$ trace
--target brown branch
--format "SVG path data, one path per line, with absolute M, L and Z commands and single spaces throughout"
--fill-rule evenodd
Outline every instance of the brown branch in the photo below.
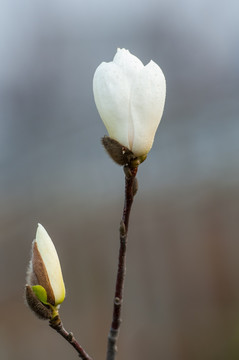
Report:
M 64 329 L 63 325 L 59 316 L 57 316 L 52 319 L 49 322 L 50 327 L 51 327 L 55 330 L 64 338 L 68 341 L 70 345 L 72 345 L 77 352 L 78 352 L 79 356 L 82 360 L 92 360 L 92 359 L 85 351 L 73 336 L 73 333 L 69 332 L 68 332 Z
M 121 321 L 121 311 L 123 299 L 123 294 L 124 282 L 126 270 L 126 255 L 127 241 L 129 221 L 130 212 L 133 201 L 134 196 L 137 190 L 137 183 L 136 176 L 138 167 L 134 167 L 124 166 L 125 178 L 125 199 L 123 212 L 122 219 L 120 225 L 120 245 L 118 261 L 118 268 L 115 291 L 113 310 L 113 315 L 111 327 L 108 337 L 107 356 L 106 360 L 114 360 L 116 355 L 117 349 L 117 345 L 116 347 Z

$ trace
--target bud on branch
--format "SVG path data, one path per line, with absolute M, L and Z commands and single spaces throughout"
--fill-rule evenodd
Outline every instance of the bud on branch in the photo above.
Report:
M 35 239 L 32 244 L 32 254 L 27 275 L 26 295 L 26 299 L 29 306 L 35 313 L 39 317 L 43 319 L 50 319 L 55 317 L 58 313 L 59 306 L 63 301 L 65 297 L 65 288 L 58 256 L 54 244 L 43 226 L 39 224 L 37 230 Z

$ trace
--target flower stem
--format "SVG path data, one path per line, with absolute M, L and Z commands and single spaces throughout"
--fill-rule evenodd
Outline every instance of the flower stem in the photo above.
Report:
M 67 332 L 64 328 L 60 318 L 59 315 L 58 315 L 49 321 L 50 328 L 51 327 L 55 330 L 64 338 L 68 341 L 70 345 L 72 345 L 79 355 L 79 357 L 83 360 L 92 360 L 92 359 L 85 351 L 77 341 L 74 337 L 72 332 Z
M 137 167 L 124 166 L 125 178 L 125 197 L 123 213 L 119 231 L 120 231 L 120 245 L 118 261 L 118 270 L 117 274 L 115 292 L 113 310 L 113 315 L 111 327 L 108 337 L 107 356 L 106 360 L 114 360 L 116 355 L 117 349 L 117 342 L 121 320 L 121 311 L 123 299 L 123 292 L 124 282 L 126 271 L 126 255 L 127 241 L 129 221 L 130 212 L 133 201 L 134 196 L 136 193 L 137 182 L 136 177 L 137 171 Z

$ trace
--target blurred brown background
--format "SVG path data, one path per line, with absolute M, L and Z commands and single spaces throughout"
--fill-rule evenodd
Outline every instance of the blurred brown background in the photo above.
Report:
M 76 359 L 78 355 L 44 322 L 39 320 L 24 306 L 23 291 L 31 245 L 38 221 L 44 225 L 55 243 L 61 260 L 68 295 L 60 310 L 66 328 L 72 331 L 95 360 L 105 358 L 106 338 L 110 326 L 118 247 L 118 230 L 123 204 L 124 179 L 122 169 L 110 160 L 100 144 L 100 139 L 106 132 L 94 105 L 92 90 L 92 76 L 101 61 L 111 61 L 118 47 L 125 47 L 146 63 L 152 59 L 162 67 L 167 79 L 167 98 L 165 112 L 148 159 L 139 169 L 139 189 L 133 208 L 130 227 L 123 321 L 120 336 L 118 359 L 209 360 L 239 360 L 239 120 L 239 89 L 238 2 L 231 0 L 220 2 L 209 0 L 192 1 L 140 0 L 125 1 L 91 0 L 87 2 L 51 0 L 13 2 L 1 0 L 0 23 L 0 286 L 0 358 L 9 360 Z

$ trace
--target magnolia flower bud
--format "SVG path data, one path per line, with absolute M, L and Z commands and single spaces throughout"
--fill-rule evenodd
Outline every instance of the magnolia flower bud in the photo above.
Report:
M 63 301 L 65 297 L 65 289 L 59 259 L 54 244 L 46 231 L 42 225 L 38 224 L 36 235 L 36 239 L 33 241 L 32 248 L 32 256 L 30 262 L 27 276 L 26 295 L 26 299 L 29 306 L 40 318 L 49 319 L 57 315 L 59 306 Z
M 118 49 L 113 61 L 108 63 L 102 62 L 95 72 L 93 82 L 93 89 L 96 106 L 109 134 L 109 136 L 130 150 L 137 157 L 147 155 L 151 148 L 153 143 L 155 134 L 163 113 L 166 93 L 166 84 L 164 74 L 158 65 L 151 60 L 145 67 L 138 58 L 125 49 Z

